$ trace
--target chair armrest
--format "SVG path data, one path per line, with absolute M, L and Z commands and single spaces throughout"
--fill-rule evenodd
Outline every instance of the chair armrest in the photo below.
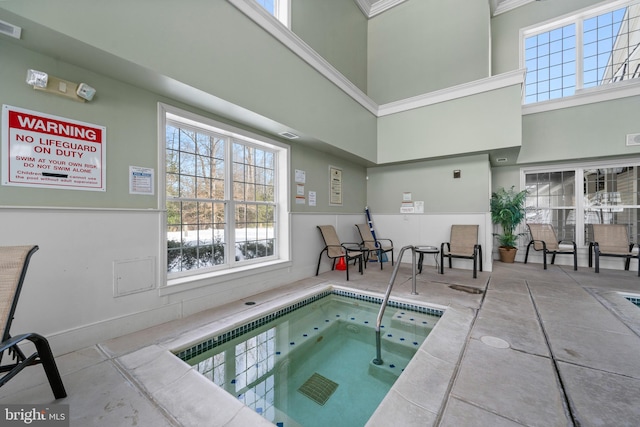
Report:
M 393 243 L 391 239 L 383 238 L 378 238 L 375 240 L 380 241 L 388 241 L 391 245 L 392 247 L 393 245 Z
M 28 339 L 34 334 L 28 333 L 27 334 L 23 334 L 13 337 L 11 337 L 5 341 L 1 343 L 0 344 L 0 352 L 2 352 L 26 339 Z

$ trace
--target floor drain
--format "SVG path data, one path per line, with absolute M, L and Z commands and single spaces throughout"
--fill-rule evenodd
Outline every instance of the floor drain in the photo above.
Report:
M 298 390 L 301 393 L 320 405 L 324 405 L 337 388 L 338 384 L 327 378 L 315 372 Z
M 496 337 L 490 336 L 482 336 L 481 338 L 481 342 L 488 346 L 501 349 L 505 349 L 510 348 L 510 344 L 506 341 L 502 339 Z
M 484 292 L 480 289 L 468 286 L 460 285 L 449 285 L 449 289 L 450 288 L 454 290 L 460 291 L 472 294 L 481 294 Z

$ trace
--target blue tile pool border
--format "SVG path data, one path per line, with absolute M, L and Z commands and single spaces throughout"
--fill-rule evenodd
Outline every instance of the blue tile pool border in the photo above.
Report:
M 339 289 L 335 289 L 324 291 L 282 308 L 274 312 L 213 337 L 207 339 L 201 343 L 174 354 L 182 360 L 186 361 L 249 332 L 305 306 L 331 295 L 337 295 L 358 300 L 381 304 L 384 298 L 380 297 L 358 294 L 360 293 Z M 431 308 L 409 303 L 389 300 L 387 306 L 401 309 L 440 317 L 444 314 L 443 310 Z
M 634 296 L 624 295 L 625 300 L 626 299 L 638 307 L 640 307 L 640 296 Z

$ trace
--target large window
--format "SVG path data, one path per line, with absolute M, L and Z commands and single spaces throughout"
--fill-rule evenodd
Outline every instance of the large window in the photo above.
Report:
M 556 99 L 573 95 L 583 89 L 601 86 L 640 77 L 640 2 L 634 1 L 615 1 L 605 9 L 601 7 L 536 28 L 523 31 L 524 54 L 523 59 L 526 70 L 525 104 Z
M 239 133 L 237 129 L 230 131 L 228 126 L 218 127 L 206 118 L 201 121 L 166 112 L 164 125 L 165 135 L 163 147 L 164 154 L 167 224 L 167 272 L 174 276 L 226 269 L 249 264 L 279 259 L 280 249 L 286 242 L 286 230 L 280 230 L 282 196 L 286 197 L 286 185 L 282 188 L 287 166 L 285 148 L 272 141 L 266 142 Z
M 640 207 L 639 192 L 640 174 L 638 170 L 640 163 L 590 164 L 586 166 L 555 169 L 534 168 L 523 171 L 523 179 L 528 193 L 526 201 L 526 222 L 552 223 L 558 232 L 558 238 L 576 241 L 577 245 L 585 246 L 592 240 L 592 231 L 591 224 L 622 224 L 627 225 L 630 239 L 634 243 L 640 242 L 639 219 Z

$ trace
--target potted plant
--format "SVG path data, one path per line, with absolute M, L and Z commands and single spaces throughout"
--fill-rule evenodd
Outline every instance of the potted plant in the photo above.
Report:
M 513 263 L 517 252 L 516 244 L 518 237 L 526 233 L 515 233 L 517 227 L 525 217 L 525 210 L 524 208 L 527 191 L 523 190 L 519 192 L 515 192 L 514 185 L 508 190 L 501 188 L 492 194 L 490 202 L 490 207 L 492 222 L 501 226 L 502 230 L 502 234 L 494 233 L 499 244 L 500 261 Z

